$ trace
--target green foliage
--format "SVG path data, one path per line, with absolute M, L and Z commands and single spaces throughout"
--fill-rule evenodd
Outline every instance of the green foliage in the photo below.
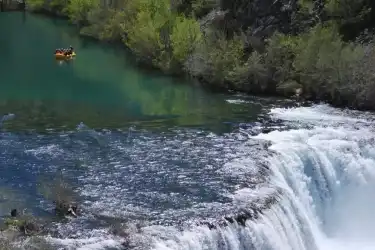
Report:
M 70 1 L 66 8 L 64 9 L 67 14 L 72 22 L 74 23 L 78 23 L 87 21 L 88 13 L 94 9 L 98 8 L 99 4 L 99 0 L 70 0 Z
M 254 50 L 250 55 L 246 61 L 242 64 L 237 64 L 232 71 L 228 74 L 227 80 L 233 83 L 236 89 L 243 90 L 249 92 L 254 92 L 261 93 L 265 91 L 268 86 L 267 82 L 268 80 L 268 68 L 264 63 L 264 59 L 263 55 Z
M 214 48 L 209 54 L 209 60 L 211 64 L 216 75 L 224 80 L 230 80 L 230 76 L 234 74 L 236 68 L 243 64 L 242 59 L 244 55 L 244 45 L 241 39 L 234 37 L 233 39 L 229 40 L 222 38 L 217 41 L 217 47 L 210 45 Z
M 58 15 L 62 14 L 66 14 L 64 12 L 64 10 L 69 4 L 68 0 L 28 0 L 27 3 L 28 7 L 33 11 L 37 11 L 44 10 Z
M 45 4 L 45 0 L 29 0 L 27 1 L 28 7 L 29 7 L 33 10 L 38 10 L 42 8 L 43 8 L 43 7 Z
M 170 10 L 169 5 L 169 0 L 138 0 L 138 5 L 136 8 L 137 12 L 133 19 L 129 20 L 129 25 L 124 26 L 127 35 L 124 41 L 126 45 L 130 48 L 139 56 L 148 60 L 152 60 L 154 65 L 157 66 L 163 67 L 162 64 L 167 62 L 163 61 L 166 57 L 166 48 L 169 34 L 170 22 L 173 18 L 173 14 Z
M 185 66 L 186 69 L 191 75 L 199 77 L 209 82 L 214 82 L 220 84 L 226 83 L 230 79 L 236 68 L 244 63 L 243 59 L 244 55 L 244 45 L 241 39 L 237 37 L 230 40 L 225 39 L 224 35 L 220 34 L 217 37 L 207 38 L 197 47 L 192 56 L 186 61 Z
M 113 9 L 105 9 L 95 8 L 89 12 L 87 18 L 90 25 L 83 27 L 80 31 L 81 34 L 87 36 L 96 37 L 101 40 L 112 41 L 120 41 L 125 38 L 125 34 L 123 26 L 126 20 L 126 11 L 117 11 Z
M 325 9 L 331 16 L 338 17 L 342 19 L 362 18 L 365 16 L 364 15 L 368 14 L 370 10 L 369 6 L 365 5 L 369 2 L 366 0 L 359 0 L 355 1 L 345 0 L 326 0 L 325 5 Z
M 300 43 L 300 38 L 297 36 L 292 36 L 275 33 L 268 41 L 268 45 L 266 49 L 264 60 L 266 65 L 270 68 L 270 77 L 272 81 L 282 84 L 290 79 L 294 78 L 293 62 L 297 52 L 297 47 Z
M 358 61 L 363 55 L 361 48 L 352 46 L 343 42 L 337 30 L 331 27 L 316 26 L 309 33 L 302 35 L 298 46 L 294 63 L 295 70 L 299 76 L 300 80 L 314 95 L 319 96 L 329 94 L 329 98 L 334 99 L 336 91 L 348 80 L 345 74 L 353 64 L 357 63 Z M 321 91 L 323 87 L 325 91 Z
M 48 5 L 48 7 L 52 9 L 53 10 L 59 11 L 63 12 L 63 8 L 64 10 L 65 6 L 69 6 L 70 3 L 69 0 L 50 0 L 52 1 L 47 1 Z
M 181 63 L 185 62 L 187 58 L 194 50 L 197 44 L 200 44 L 202 41 L 203 35 L 200 29 L 199 23 L 194 19 L 188 18 L 182 16 L 178 16 L 174 22 L 174 25 L 172 31 L 171 37 L 170 37 L 172 45 L 173 51 L 173 55 L 176 60 Z
M 27 221 L 24 219 L 18 219 L 10 218 L 6 218 L 4 222 L 6 226 L 10 227 L 14 227 L 18 229 L 19 228 L 25 225 Z
M 344 98 L 350 101 L 348 94 L 349 85 L 356 84 L 352 74 L 359 74 L 353 72 L 352 68 L 361 61 L 364 55 L 363 47 L 361 46 L 343 42 L 339 33 L 336 25 L 331 25 L 327 26 L 317 25 L 308 32 L 295 37 L 280 34 L 276 34 L 270 39 L 267 50 L 265 61 L 268 66 L 272 68 L 275 77 L 272 79 L 278 83 L 279 90 L 286 92 L 291 93 L 291 89 L 302 88 L 305 95 L 324 100 L 329 100 L 335 102 L 342 102 Z

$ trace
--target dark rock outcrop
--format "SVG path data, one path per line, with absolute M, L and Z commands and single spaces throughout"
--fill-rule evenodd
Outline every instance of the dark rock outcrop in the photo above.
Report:
M 221 8 L 224 10 L 228 10 L 225 20 L 226 25 L 225 27 L 228 31 L 233 30 L 251 30 L 252 36 L 262 37 L 266 37 L 271 35 L 276 30 L 287 33 L 291 31 L 291 22 L 292 18 L 298 9 L 297 0 L 230 0 L 221 0 Z
M 298 34 L 320 22 L 331 20 L 343 19 L 341 29 L 344 36 L 349 39 L 355 38 L 360 32 L 366 29 L 375 27 L 375 2 L 363 0 L 352 4 L 346 4 L 345 8 L 348 16 L 343 17 L 327 11 L 326 6 L 327 2 L 323 0 L 313 0 L 309 1 L 295 0 L 220 0 L 219 8 L 210 12 L 207 16 L 203 18 L 205 25 L 209 22 L 216 27 L 224 30 L 228 36 L 232 36 L 236 32 L 241 31 L 245 32 L 247 36 L 246 41 L 254 43 L 260 43 L 257 38 L 262 40 L 270 36 L 276 31 L 287 34 Z

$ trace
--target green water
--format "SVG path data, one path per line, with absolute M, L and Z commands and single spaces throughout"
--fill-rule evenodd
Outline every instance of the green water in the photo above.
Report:
M 39 130 L 64 128 L 71 129 L 81 122 L 92 128 L 120 128 L 132 125 L 151 128 L 170 127 L 201 127 L 224 132 L 228 127 L 227 122 L 241 122 L 252 120 L 260 111 L 261 105 L 236 105 L 227 103 L 228 95 L 210 93 L 195 85 L 186 81 L 139 70 L 134 64 L 124 50 L 85 39 L 77 35 L 77 31 L 65 21 L 35 15 L 18 13 L 1 13 L 0 18 L 0 80 L 0 114 L 15 113 L 17 118 L 9 125 L 5 124 L 5 129 L 34 129 Z M 62 63 L 54 60 L 53 51 L 59 47 L 68 47 L 70 44 L 75 48 L 77 56 L 73 61 Z

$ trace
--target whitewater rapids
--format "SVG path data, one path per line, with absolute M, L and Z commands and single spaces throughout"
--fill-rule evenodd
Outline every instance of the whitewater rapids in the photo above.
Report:
M 129 221 L 145 220 L 140 230 L 131 223 L 127 223 L 129 249 L 144 250 L 357 250 L 375 250 L 375 218 L 373 214 L 375 187 L 375 119 L 371 113 L 338 110 L 324 104 L 310 107 L 284 108 L 270 108 L 267 116 L 276 122 L 269 133 L 263 131 L 261 122 L 246 126 L 226 135 L 218 135 L 188 129 L 166 134 L 150 133 L 146 131 L 128 131 L 98 133 L 83 126 L 76 132 L 41 135 L 34 137 L 23 135 L 4 134 L 1 144 L 3 148 L 0 158 L 10 164 L 26 166 L 30 173 L 38 173 L 42 168 L 55 173 L 57 164 L 66 166 L 65 173 L 77 181 L 77 190 L 84 199 L 83 206 L 87 215 L 66 222 L 53 225 L 60 237 L 47 236 L 47 240 L 59 249 L 122 249 L 123 238 L 112 235 L 106 225 L 98 225 L 97 217 Z M 227 213 L 247 208 L 277 194 L 277 202 L 266 209 L 254 220 L 247 220 L 244 227 L 235 223 L 210 229 L 206 226 L 197 226 L 195 222 L 205 219 L 215 222 Z M 79 158 L 82 170 L 68 169 Z M 44 201 L 39 205 L 44 211 L 49 208 Z M 263 165 L 267 166 L 267 172 L 259 168 Z M 9 157 L 19 153 L 24 157 Z
M 246 221 L 246 228 L 236 225 L 211 231 L 205 228 L 196 228 L 192 230 L 178 233 L 168 240 L 159 240 L 155 245 L 155 249 L 221 249 L 292 250 L 366 250 L 375 249 L 375 216 L 373 212 L 375 203 L 373 196 L 375 192 L 375 130 L 373 116 L 367 113 L 340 111 L 325 105 L 318 105 L 313 107 L 304 107 L 287 109 L 279 108 L 272 109 L 269 114 L 272 118 L 280 119 L 296 128 L 293 129 L 249 136 L 253 139 L 270 141 L 272 144 L 269 149 L 277 153 L 267 159 L 271 172 L 270 186 L 281 188 L 282 192 L 282 200 L 265 212 L 257 221 Z M 240 199 L 244 192 L 239 191 L 233 198 Z

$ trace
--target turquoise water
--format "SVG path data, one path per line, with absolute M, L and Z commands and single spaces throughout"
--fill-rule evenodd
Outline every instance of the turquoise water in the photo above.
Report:
M 64 127 L 73 128 L 82 121 L 91 128 L 116 128 L 134 125 L 158 128 L 176 126 L 201 127 L 226 131 L 229 127 L 222 122 L 241 122 L 254 119 L 261 110 L 261 105 L 232 105 L 226 102 L 226 96 L 210 93 L 186 80 L 168 77 L 137 69 L 123 50 L 78 37 L 75 29 L 62 20 L 52 20 L 45 17 L 19 13 L 2 13 L 0 19 L 2 34 L 0 40 L 0 89 L 0 113 L 16 113 L 17 118 L 8 129 L 55 129 Z M 52 54 L 55 48 L 70 46 L 75 48 L 78 56 L 71 62 L 56 61 Z

